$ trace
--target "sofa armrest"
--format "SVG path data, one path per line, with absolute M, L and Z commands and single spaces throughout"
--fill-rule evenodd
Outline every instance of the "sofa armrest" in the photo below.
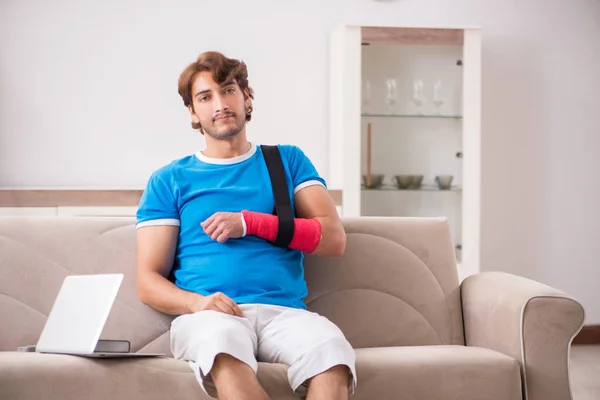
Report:
M 572 398 L 569 379 L 569 353 L 571 341 L 582 328 L 584 320 L 584 309 L 578 302 L 559 290 L 525 278 L 501 272 L 487 272 L 471 276 L 464 280 L 461 286 L 466 345 L 488 348 L 508 355 L 518 360 L 521 366 L 525 400 L 560 400 Z

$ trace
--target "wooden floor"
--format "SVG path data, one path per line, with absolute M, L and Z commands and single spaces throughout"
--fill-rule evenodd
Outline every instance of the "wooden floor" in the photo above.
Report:
M 573 396 L 573 400 L 600 400 L 600 345 L 574 345 L 571 350 L 571 385 Z

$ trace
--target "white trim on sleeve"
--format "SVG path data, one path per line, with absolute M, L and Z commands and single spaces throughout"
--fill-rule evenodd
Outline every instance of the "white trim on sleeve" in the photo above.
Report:
M 307 187 L 316 185 L 320 185 L 324 187 L 326 186 L 320 181 L 318 180 L 310 180 L 300 184 L 294 188 L 294 195 L 301 190 Z
M 136 226 L 136 230 L 143 227 L 150 226 L 180 226 L 180 220 L 176 219 L 153 219 L 155 220 L 150 220 L 138 223 Z

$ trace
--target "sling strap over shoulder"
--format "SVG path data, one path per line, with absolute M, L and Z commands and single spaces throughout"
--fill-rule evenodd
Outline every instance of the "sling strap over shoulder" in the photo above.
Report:
M 275 202 L 275 212 L 278 217 L 278 233 L 273 245 L 286 248 L 290 245 L 294 235 L 294 215 L 291 204 L 285 172 L 278 146 L 265 145 L 261 145 L 261 149 L 264 157 L 271 180 L 271 184 Z

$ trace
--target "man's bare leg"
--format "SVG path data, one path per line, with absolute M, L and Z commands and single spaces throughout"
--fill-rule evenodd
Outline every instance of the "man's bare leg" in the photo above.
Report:
M 210 373 L 217 389 L 219 400 L 269 400 L 268 396 L 260 384 L 253 370 L 245 363 L 227 354 L 220 353 L 216 356 L 215 361 Z
M 347 400 L 349 396 L 348 389 L 350 376 L 348 367 L 344 365 L 337 365 L 322 373 L 313 377 L 310 381 L 306 400 Z

